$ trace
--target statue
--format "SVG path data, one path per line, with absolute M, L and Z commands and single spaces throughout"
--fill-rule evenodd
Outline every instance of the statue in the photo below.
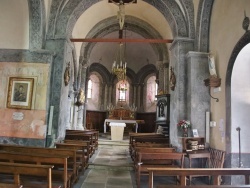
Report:
M 67 65 L 67 66 L 64 73 L 64 81 L 66 87 L 69 83 L 70 79 L 70 61 Z
M 171 73 L 170 74 L 170 88 L 173 92 L 175 90 L 176 80 L 175 74 L 174 73 L 172 65 L 170 68 Z
M 118 3 L 113 0 L 111 0 L 111 2 L 118 6 L 119 6 L 119 11 L 117 13 L 117 17 L 119 21 L 120 30 L 122 30 L 125 22 L 125 2 L 124 4 L 123 0 L 119 0 L 119 3 Z M 131 1 L 126 3 L 127 4 L 133 3 L 136 1 L 134 0 Z
M 79 93 L 78 93 L 76 105 L 79 106 L 83 105 L 85 101 L 85 97 L 83 89 L 80 89 Z

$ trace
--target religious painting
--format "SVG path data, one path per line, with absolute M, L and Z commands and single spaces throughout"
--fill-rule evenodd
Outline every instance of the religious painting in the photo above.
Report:
M 8 108 L 25 109 L 31 109 L 32 101 L 33 90 L 34 80 L 33 78 L 12 77 L 11 77 L 9 79 L 8 93 L 7 98 L 7 106 Z

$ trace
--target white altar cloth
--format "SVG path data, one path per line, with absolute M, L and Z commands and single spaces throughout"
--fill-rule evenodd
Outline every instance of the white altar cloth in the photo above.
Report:
M 124 128 L 125 126 L 126 128 L 126 124 L 124 123 L 112 122 L 108 125 L 111 127 L 111 140 L 113 140 L 118 141 L 123 140 Z

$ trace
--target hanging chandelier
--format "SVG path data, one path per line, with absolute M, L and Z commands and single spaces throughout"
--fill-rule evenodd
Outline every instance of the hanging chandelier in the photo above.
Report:
M 112 73 L 116 75 L 118 80 L 118 81 L 127 79 L 126 78 L 126 68 L 127 64 L 125 60 L 125 45 L 127 44 L 120 42 L 116 53 L 114 62 L 112 66 Z M 113 3 L 119 6 L 119 11 L 117 12 L 117 16 L 119 23 L 119 39 L 122 39 L 123 37 L 123 31 L 125 19 L 125 4 L 132 3 L 136 2 L 134 1 L 136 0 L 124 0 L 126 1 L 120 0 L 109 0 Z M 125 37 L 126 39 L 126 34 Z
M 114 62 L 112 66 L 112 73 L 116 75 L 118 80 L 118 81 L 123 80 L 127 79 L 126 78 L 126 69 L 127 63 L 125 62 L 125 58 L 124 54 L 125 50 L 124 43 L 119 43 L 119 46 L 117 50 L 116 55 Z

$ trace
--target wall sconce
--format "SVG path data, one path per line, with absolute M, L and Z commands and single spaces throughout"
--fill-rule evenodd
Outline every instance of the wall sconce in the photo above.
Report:
M 210 78 L 205 79 L 204 82 L 205 86 L 207 87 L 207 86 L 211 88 L 212 87 L 220 87 L 221 83 L 221 78 L 219 78 L 216 76 L 210 76 Z M 209 94 L 211 98 L 216 99 L 216 102 L 219 102 L 219 99 L 217 98 L 212 97 L 210 93 L 210 89 L 209 92 Z

